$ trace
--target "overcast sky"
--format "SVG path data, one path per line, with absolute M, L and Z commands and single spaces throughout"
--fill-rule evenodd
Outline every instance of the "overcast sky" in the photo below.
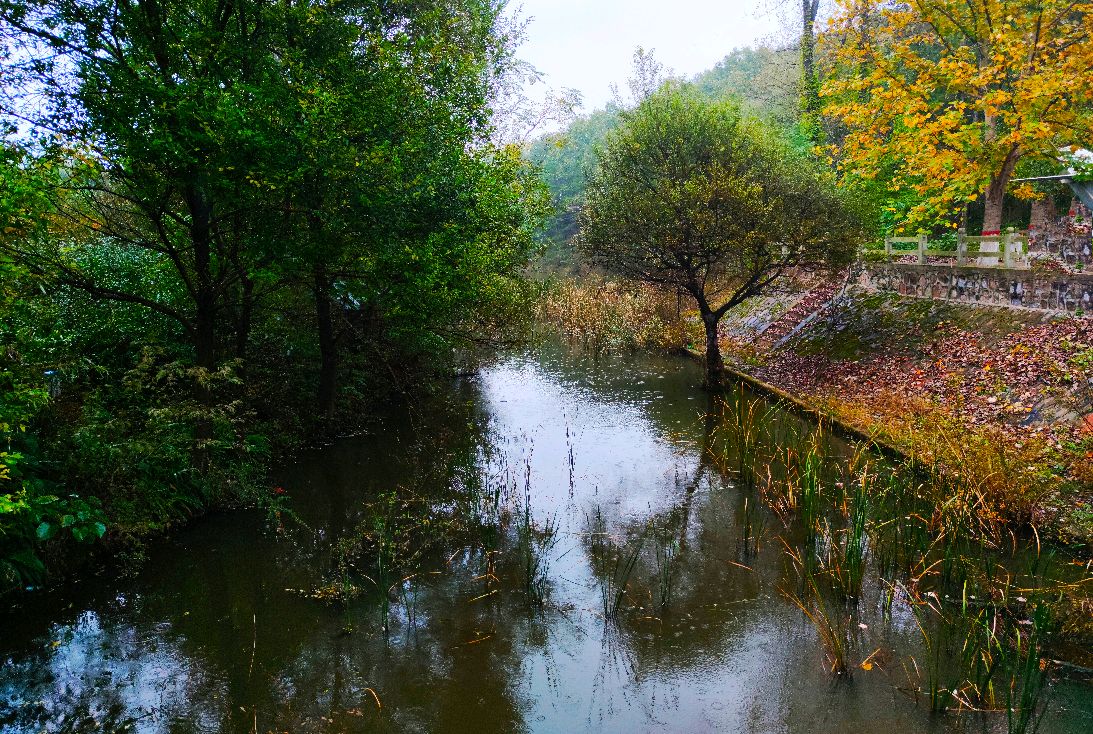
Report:
M 712 66 L 734 48 L 751 45 L 772 35 L 779 22 L 769 8 L 775 3 L 770 0 L 522 0 L 524 16 L 532 18 L 527 30 L 527 41 L 518 54 L 546 75 L 545 83 L 554 88 L 576 88 L 583 94 L 585 112 L 601 107 L 611 98 L 610 85 L 615 82 L 625 94 L 634 49 L 638 46 L 655 49 L 657 59 L 678 74 L 688 77 Z

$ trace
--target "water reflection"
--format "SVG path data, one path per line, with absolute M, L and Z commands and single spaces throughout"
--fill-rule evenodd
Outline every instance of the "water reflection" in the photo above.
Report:
M 903 659 L 923 652 L 917 626 L 906 610 L 880 615 L 882 586 L 872 577 L 865 584 L 854 642 L 863 655 L 879 649 L 874 669 L 840 685 L 825 672 L 816 632 L 778 590 L 795 582 L 777 533 L 793 535 L 765 508 L 755 486 L 732 471 L 743 451 L 714 422 L 698 369 L 674 359 L 649 357 L 597 359 L 547 348 L 534 357 L 513 358 L 389 418 L 382 431 L 303 456 L 276 479 L 290 491 L 300 522 L 280 533 L 252 513 L 228 513 L 209 519 L 153 550 L 146 570 L 135 580 L 30 601 L 5 619 L 0 647 L 0 731 L 282 732 L 743 731 L 751 732 L 1006 731 L 1005 717 L 931 716 L 908 695 Z M 419 574 L 341 606 L 301 594 L 332 578 L 341 542 L 370 521 L 369 504 L 391 490 L 430 496 L 441 506 L 468 511 L 463 499 L 500 483 L 521 495 L 527 477 L 535 537 L 521 540 L 519 511 L 505 517 L 506 532 L 490 541 L 434 550 L 422 560 Z M 1060 683 L 1042 731 L 1084 731 L 1093 726 L 1093 706 L 1084 683 Z M 547 600 L 540 606 L 528 589 L 528 542 L 537 547 Z M 770 413 L 765 430 L 782 434 L 813 430 L 791 414 Z M 853 450 L 827 436 L 831 452 Z M 622 595 L 617 611 L 604 601 Z

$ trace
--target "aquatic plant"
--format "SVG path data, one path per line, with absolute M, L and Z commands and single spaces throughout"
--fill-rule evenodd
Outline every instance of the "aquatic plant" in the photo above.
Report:
M 549 566 L 549 555 L 558 542 L 556 514 L 549 516 L 541 527 L 534 522 L 532 510 L 531 489 L 531 465 L 529 457 L 525 462 L 523 504 L 519 529 L 518 546 L 523 557 L 524 575 L 524 589 L 528 599 L 541 608 L 545 603 L 549 594 L 550 581 Z
M 806 543 L 810 545 L 814 544 L 822 511 L 821 505 L 822 499 L 821 469 L 822 464 L 817 450 L 814 445 L 805 456 L 799 467 L 799 476 L 801 523 L 806 535 Z
M 749 490 L 756 487 L 764 467 L 759 458 L 764 445 L 764 432 L 771 424 L 771 416 L 778 408 L 778 403 L 771 404 L 747 392 L 742 382 L 735 391 L 727 391 L 712 398 L 711 412 L 707 419 L 711 423 L 710 440 L 706 451 L 708 456 L 722 473 L 735 475 L 737 485 Z
M 822 427 L 805 428 L 794 426 L 790 427 L 775 427 L 771 443 L 764 452 L 764 466 L 757 472 L 765 477 L 761 495 L 769 507 L 780 515 L 787 526 L 793 522 L 794 514 L 808 545 L 814 544 L 824 510 L 825 495 L 824 486 L 831 483 L 825 436 Z
M 869 512 L 869 499 L 870 475 L 867 466 L 854 484 L 855 490 L 848 509 L 844 506 L 847 525 L 845 529 L 833 530 L 830 521 L 815 518 L 806 539 L 807 546 L 816 547 L 816 553 L 820 566 L 831 578 L 835 587 L 845 599 L 857 599 L 860 595 L 866 567 L 867 527 Z M 822 537 L 822 542 L 816 543 L 817 529 Z
M 1038 603 L 1032 611 L 1027 633 L 1017 632 L 1010 657 L 1009 678 L 1006 693 L 1007 722 L 1009 734 L 1024 734 L 1038 731 L 1045 709 L 1044 696 L 1049 677 L 1047 660 L 1042 654 L 1052 632 L 1052 620 L 1050 607 L 1044 603 Z
M 652 535 L 654 539 L 656 602 L 663 616 L 671 606 L 679 548 L 679 543 L 674 534 L 661 529 L 652 528 Z
M 615 543 L 607 531 L 606 522 L 598 506 L 587 523 L 591 558 L 600 587 L 603 616 L 605 620 L 615 620 L 628 594 L 630 582 L 646 539 L 648 527 L 638 536 L 620 544 Z
M 1053 631 L 1051 606 L 1044 598 L 1023 610 L 1025 597 L 1017 598 L 1018 607 L 1008 606 L 1007 580 L 1000 580 L 994 596 L 981 599 L 967 580 L 958 602 L 932 591 L 922 593 L 911 585 L 903 588 L 919 627 L 928 655 L 922 667 L 911 657 L 920 683 L 913 688 L 916 696 L 921 692 L 928 696 L 931 711 L 940 712 L 952 707 L 987 712 L 1006 710 L 1008 731 L 1022 734 L 1037 729 L 1046 707 L 1045 695 L 1049 678 L 1049 667 L 1042 653 Z
M 743 500 L 743 506 L 741 515 L 739 547 L 744 556 L 755 554 L 759 552 L 761 540 L 765 527 L 765 522 L 762 511 L 753 498 L 745 496 Z
M 396 514 L 397 496 L 393 491 L 380 496 L 374 505 L 371 517 L 372 535 L 375 557 L 374 570 L 375 576 L 373 580 L 378 592 L 376 596 L 380 612 L 381 625 L 385 634 L 389 632 L 390 614 L 390 599 L 389 590 L 393 585 L 392 575 L 397 561 L 396 528 L 397 518 Z
M 895 468 L 888 468 L 884 482 L 872 481 L 873 526 L 871 531 L 873 558 L 880 573 L 886 577 L 909 576 L 931 547 L 932 541 L 929 528 L 930 506 L 922 499 L 920 489 L 915 483 L 912 472 Z
M 783 596 L 801 611 L 816 630 L 826 655 L 829 672 L 847 679 L 851 678 L 852 666 L 849 659 L 851 652 L 851 620 L 848 611 L 841 603 L 831 600 L 821 587 L 810 563 L 806 560 L 807 552 L 803 554 L 786 544 L 785 551 L 797 573 L 799 584 L 799 590 L 779 589 Z
M 864 475 L 857 486 L 847 536 L 845 557 L 849 583 L 848 587 L 855 596 L 860 593 L 864 572 L 867 535 L 866 526 L 869 510 L 868 483 Z
M 932 593 L 925 597 L 905 587 L 904 590 L 910 604 L 927 650 L 928 657 L 925 662 L 926 682 L 926 692 L 932 712 L 940 712 L 947 708 L 949 697 L 949 688 L 944 685 L 942 680 L 943 666 L 943 651 L 947 635 L 950 630 L 947 617 L 942 610 L 936 594 Z M 923 672 L 916 659 L 912 656 L 912 663 L 920 680 Z M 934 628 L 931 618 L 931 612 L 939 621 L 936 632 L 932 635 L 930 630 Z M 913 688 L 916 699 L 923 688 L 920 683 Z

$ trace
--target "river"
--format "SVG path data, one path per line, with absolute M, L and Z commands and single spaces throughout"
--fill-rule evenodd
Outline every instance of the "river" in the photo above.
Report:
M 831 675 L 816 628 L 786 595 L 798 582 L 785 550 L 798 531 L 760 504 L 756 491 L 705 457 L 712 427 L 698 367 L 680 358 L 643 355 L 600 357 L 550 346 L 503 360 L 395 411 L 368 434 L 304 453 L 273 478 L 289 499 L 279 521 L 255 510 L 216 513 L 151 546 L 141 571 L 129 578 L 96 580 L 28 599 L 0 617 L 0 732 L 468 732 L 907 732 L 1008 731 L 1005 713 L 931 713 L 921 694 L 923 661 L 929 656 L 914 613 L 898 602 L 885 614 L 882 583 L 874 568 L 867 573 L 848 633 L 853 678 Z M 366 590 L 377 571 L 360 564 L 351 582 L 333 561 L 362 527 L 375 529 L 376 498 L 390 492 L 443 503 L 469 488 L 499 488 L 500 536 L 428 551 L 382 591 Z M 1093 685 L 1061 676 L 1048 687 L 1042 733 L 1093 732 Z M 753 397 L 782 431 L 808 431 L 810 425 Z M 348 602 L 329 602 L 316 589 L 366 588 Z M 828 436 L 828 451 L 849 459 L 855 448 Z

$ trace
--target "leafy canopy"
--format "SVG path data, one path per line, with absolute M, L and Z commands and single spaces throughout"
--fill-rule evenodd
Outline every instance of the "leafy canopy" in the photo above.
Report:
M 624 115 L 622 127 L 610 134 L 589 182 L 588 203 L 582 215 L 581 247 L 599 265 L 629 277 L 691 293 L 702 309 L 720 314 L 760 291 L 790 268 L 831 265 L 849 261 L 860 235 L 858 220 L 845 194 L 837 189 L 831 176 L 806 157 L 796 153 L 769 128 L 743 116 L 733 102 L 708 100 L 687 85 L 669 84 Z
M 986 192 L 989 201 L 984 229 L 999 229 L 1001 200 L 1019 162 L 1025 157 L 1057 158 L 1059 147 L 1088 143 L 1093 129 L 1091 69 L 1093 65 L 1093 3 L 1068 0 L 944 0 L 892 3 L 881 0 L 843 0 L 825 39 L 835 66 L 823 89 L 827 112 L 846 127 L 846 135 L 837 149 L 841 168 L 850 181 L 880 181 L 896 199 L 911 191 L 916 199 L 907 214 L 909 226 L 927 226 L 948 220 L 955 211 Z M 1036 196 L 1030 187 L 1015 191 L 1028 199 Z

